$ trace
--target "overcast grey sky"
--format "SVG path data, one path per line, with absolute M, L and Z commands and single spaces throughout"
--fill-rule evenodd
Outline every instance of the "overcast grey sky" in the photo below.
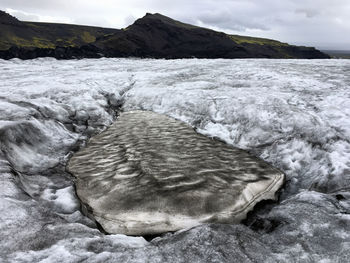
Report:
M 350 0 L 174 0 L 170 1 L 166 0 L 29 0 L 0 0 L 0 9 L 7 11 L 21 20 L 59 22 L 92 25 L 119 28 L 125 27 L 133 22 L 137 18 L 144 16 L 146 12 L 158 12 L 178 20 L 230 33 L 271 38 L 293 44 L 315 46 L 322 49 L 339 49 L 350 50 Z

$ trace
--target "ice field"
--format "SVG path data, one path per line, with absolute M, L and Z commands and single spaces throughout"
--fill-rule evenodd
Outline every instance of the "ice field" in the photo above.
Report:
M 0 261 L 9 262 L 149 262 L 266 262 L 350 262 L 350 60 L 221 60 L 197 60 L 108 59 L 62 60 L 48 59 L 0 61 Z M 286 181 L 278 201 L 260 205 L 242 224 L 232 225 L 209 224 L 160 236 L 148 242 L 144 238 L 119 235 L 106 235 L 100 232 L 94 223 L 80 212 L 72 177 L 66 170 L 66 165 L 72 154 L 85 144 L 87 139 L 102 131 L 115 122 L 119 111 L 147 110 L 171 116 L 187 123 L 206 136 L 217 137 L 231 145 L 248 151 L 285 173 Z

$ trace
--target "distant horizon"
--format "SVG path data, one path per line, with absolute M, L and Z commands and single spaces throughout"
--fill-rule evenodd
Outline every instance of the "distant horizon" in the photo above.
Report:
M 319 49 L 322 51 L 334 51 L 339 52 L 337 51 L 342 52 L 350 53 L 350 48 L 349 50 L 341 49 Z
M 331 3 L 325 0 L 319 0 L 316 6 L 313 0 L 306 0 L 302 2 L 295 0 L 286 0 L 280 3 L 273 0 L 208 0 L 204 1 L 198 0 L 181 0 L 174 2 L 163 0 L 145 0 L 141 2 L 137 0 L 121 0 L 117 2 L 112 0 L 101 0 L 97 2 L 90 0 L 77 0 L 73 2 L 66 0 L 55 1 L 51 0 L 37 0 L 28 2 L 20 0 L 1 0 L 0 9 L 5 11 L 23 21 L 63 23 L 112 28 L 123 28 L 130 24 L 147 13 L 159 13 L 189 24 L 205 27 L 230 34 L 249 36 L 273 39 L 295 45 L 312 46 L 322 50 L 350 50 L 350 0 L 338 0 Z

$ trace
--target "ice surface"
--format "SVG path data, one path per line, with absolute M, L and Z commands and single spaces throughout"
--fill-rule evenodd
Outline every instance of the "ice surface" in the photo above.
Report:
M 257 203 L 267 199 L 275 199 L 275 194 L 284 183 L 284 174 L 264 162 L 242 150 L 229 146 L 221 141 L 213 140 L 195 132 L 191 126 L 167 116 L 148 111 L 132 111 L 121 113 L 116 122 L 105 131 L 91 138 L 87 146 L 76 153 L 69 161 L 67 168 L 76 177 L 75 184 L 77 194 L 84 205 L 88 207 L 87 211 L 101 226 L 107 233 L 134 235 L 151 235 L 184 229 L 206 223 L 240 223 Z
M 27 61 L 16 60 L 0 61 L 0 235 L 0 257 L 5 262 L 77 262 L 85 260 L 91 262 L 229 262 L 236 260 L 242 262 L 348 262 L 350 257 L 350 114 L 350 60 L 159 60 L 113 59 L 57 61 L 53 59 L 40 59 Z M 143 109 L 166 114 L 185 121 L 207 136 L 216 136 L 235 146 L 248 150 L 283 171 L 288 178 L 279 203 L 263 205 L 251 215 L 245 225 L 204 225 L 147 242 L 142 238 L 102 235 L 91 220 L 80 214 L 71 176 L 64 168 L 72 153 L 83 146 L 87 138 L 103 130 L 113 122 L 121 105 L 124 111 Z

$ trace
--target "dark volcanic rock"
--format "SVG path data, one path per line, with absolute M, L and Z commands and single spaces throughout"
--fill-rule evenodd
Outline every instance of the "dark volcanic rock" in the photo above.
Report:
M 246 48 L 237 44 L 230 39 L 226 34 L 207 29 L 181 23 L 159 14 L 152 15 L 148 13 L 146 16 L 138 20 L 132 25 L 126 29 L 114 35 L 101 40 L 96 41 L 95 45 L 104 50 L 107 56 L 134 56 L 164 58 L 189 58 L 193 57 L 202 58 L 235 57 L 244 58 L 249 57 L 249 53 Z
M 7 24 L 14 25 L 18 25 L 22 24 L 18 19 L 5 12 L 0 10 L 0 24 Z
M 95 46 L 89 45 L 85 45 L 80 47 L 56 47 L 55 49 L 43 48 L 27 48 L 11 47 L 9 50 L 3 51 L 0 50 L 0 58 L 7 59 L 17 58 L 24 59 L 31 59 L 43 57 L 53 57 L 57 59 L 71 59 L 94 58 L 98 58 L 102 57 L 101 51 Z

